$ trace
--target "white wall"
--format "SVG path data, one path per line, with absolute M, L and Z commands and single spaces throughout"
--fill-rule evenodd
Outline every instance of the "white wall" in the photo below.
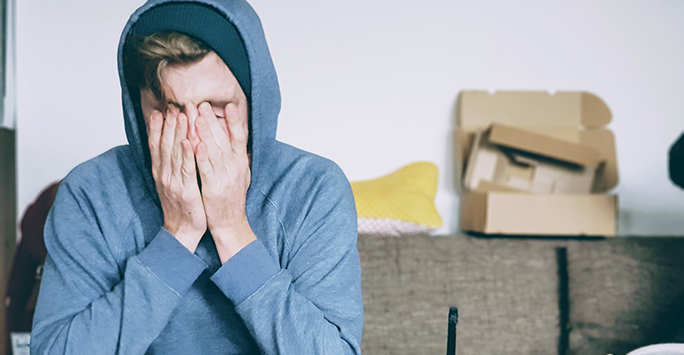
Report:
M 19 219 L 27 207 L 48 184 L 62 178 L 76 165 L 113 147 L 126 142 L 123 121 L 116 58 L 117 45 L 121 31 L 128 17 L 144 1 L 110 1 L 72 0 L 55 1 L 41 0 L 17 0 L 17 123 L 17 164 L 18 214 Z
M 684 2 L 677 0 L 635 1 L 441 1 L 353 0 L 341 2 L 310 0 L 273 1 L 255 0 L 251 2 L 261 17 L 280 78 L 283 100 L 278 139 L 335 160 L 353 181 L 381 176 L 415 160 L 428 160 L 437 164 L 441 172 L 437 204 L 446 225 L 439 232 L 454 232 L 457 227 L 458 198 L 454 193 L 450 151 L 454 104 L 459 91 L 467 89 L 589 90 L 606 100 L 614 115 L 611 127 L 616 135 L 621 183 L 615 191 L 620 194 L 620 234 L 684 235 L 684 194 L 667 179 L 667 150 L 684 128 L 684 28 Z M 18 152 L 19 212 L 27 205 L 46 184 L 65 175 L 76 164 L 125 141 L 115 60 L 117 40 L 128 15 L 143 1 L 135 0 L 104 2 L 85 0 L 44 1 L 24 0 L 18 3 Z

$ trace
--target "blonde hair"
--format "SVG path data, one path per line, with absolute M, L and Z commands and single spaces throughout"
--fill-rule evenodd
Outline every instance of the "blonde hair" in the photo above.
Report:
M 164 31 L 145 36 L 135 36 L 130 39 L 132 47 L 126 60 L 126 76 L 128 83 L 142 89 L 150 89 L 158 99 L 163 100 L 163 73 L 167 65 L 192 63 L 202 59 L 213 50 L 204 43 L 181 33 Z

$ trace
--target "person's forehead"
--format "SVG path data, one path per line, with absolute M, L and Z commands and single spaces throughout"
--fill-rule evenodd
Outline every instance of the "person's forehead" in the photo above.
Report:
M 200 61 L 194 63 L 181 65 L 170 65 L 164 70 L 163 77 L 164 78 L 162 87 L 165 97 L 168 102 L 181 106 L 191 103 L 197 103 L 207 101 L 213 104 L 227 104 L 239 89 L 239 85 L 235 77 L 225 64 L 215 53 L 212 52 Z

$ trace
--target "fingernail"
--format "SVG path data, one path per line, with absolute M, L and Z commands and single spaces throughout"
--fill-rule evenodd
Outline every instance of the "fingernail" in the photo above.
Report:
M 200 104 L 199 109 L 202 114 L 206 114 L 211 112 L 211 105 L 209 104 L 210 103 L 204 102 Z

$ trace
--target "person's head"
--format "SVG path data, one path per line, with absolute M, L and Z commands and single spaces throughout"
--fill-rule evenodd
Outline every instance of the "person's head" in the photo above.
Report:
M 225 119 L 224 109 L 227 104 L 234 103 L 243 117 L 247 117 L 248 104 L 247 98 L 235 76 L 221 58 L 207 45 L 201 41 L 180 33 L 169 31 L 163 31 L 144 36 L 136 36 L 131 39 L 131 47 L 128 69 L 129 84 L 140 91 L 140 107 L 146 124 L 154 111 L 157 110 L 165 114 L 167 110 L 178 110 L 188 117 L 188 137 L 194 148 L 200 142 L 195 127 L 195 120 L 198 116 L 198 106 L 204 102 L 210 103 L 215 114 L 220 119 Z

